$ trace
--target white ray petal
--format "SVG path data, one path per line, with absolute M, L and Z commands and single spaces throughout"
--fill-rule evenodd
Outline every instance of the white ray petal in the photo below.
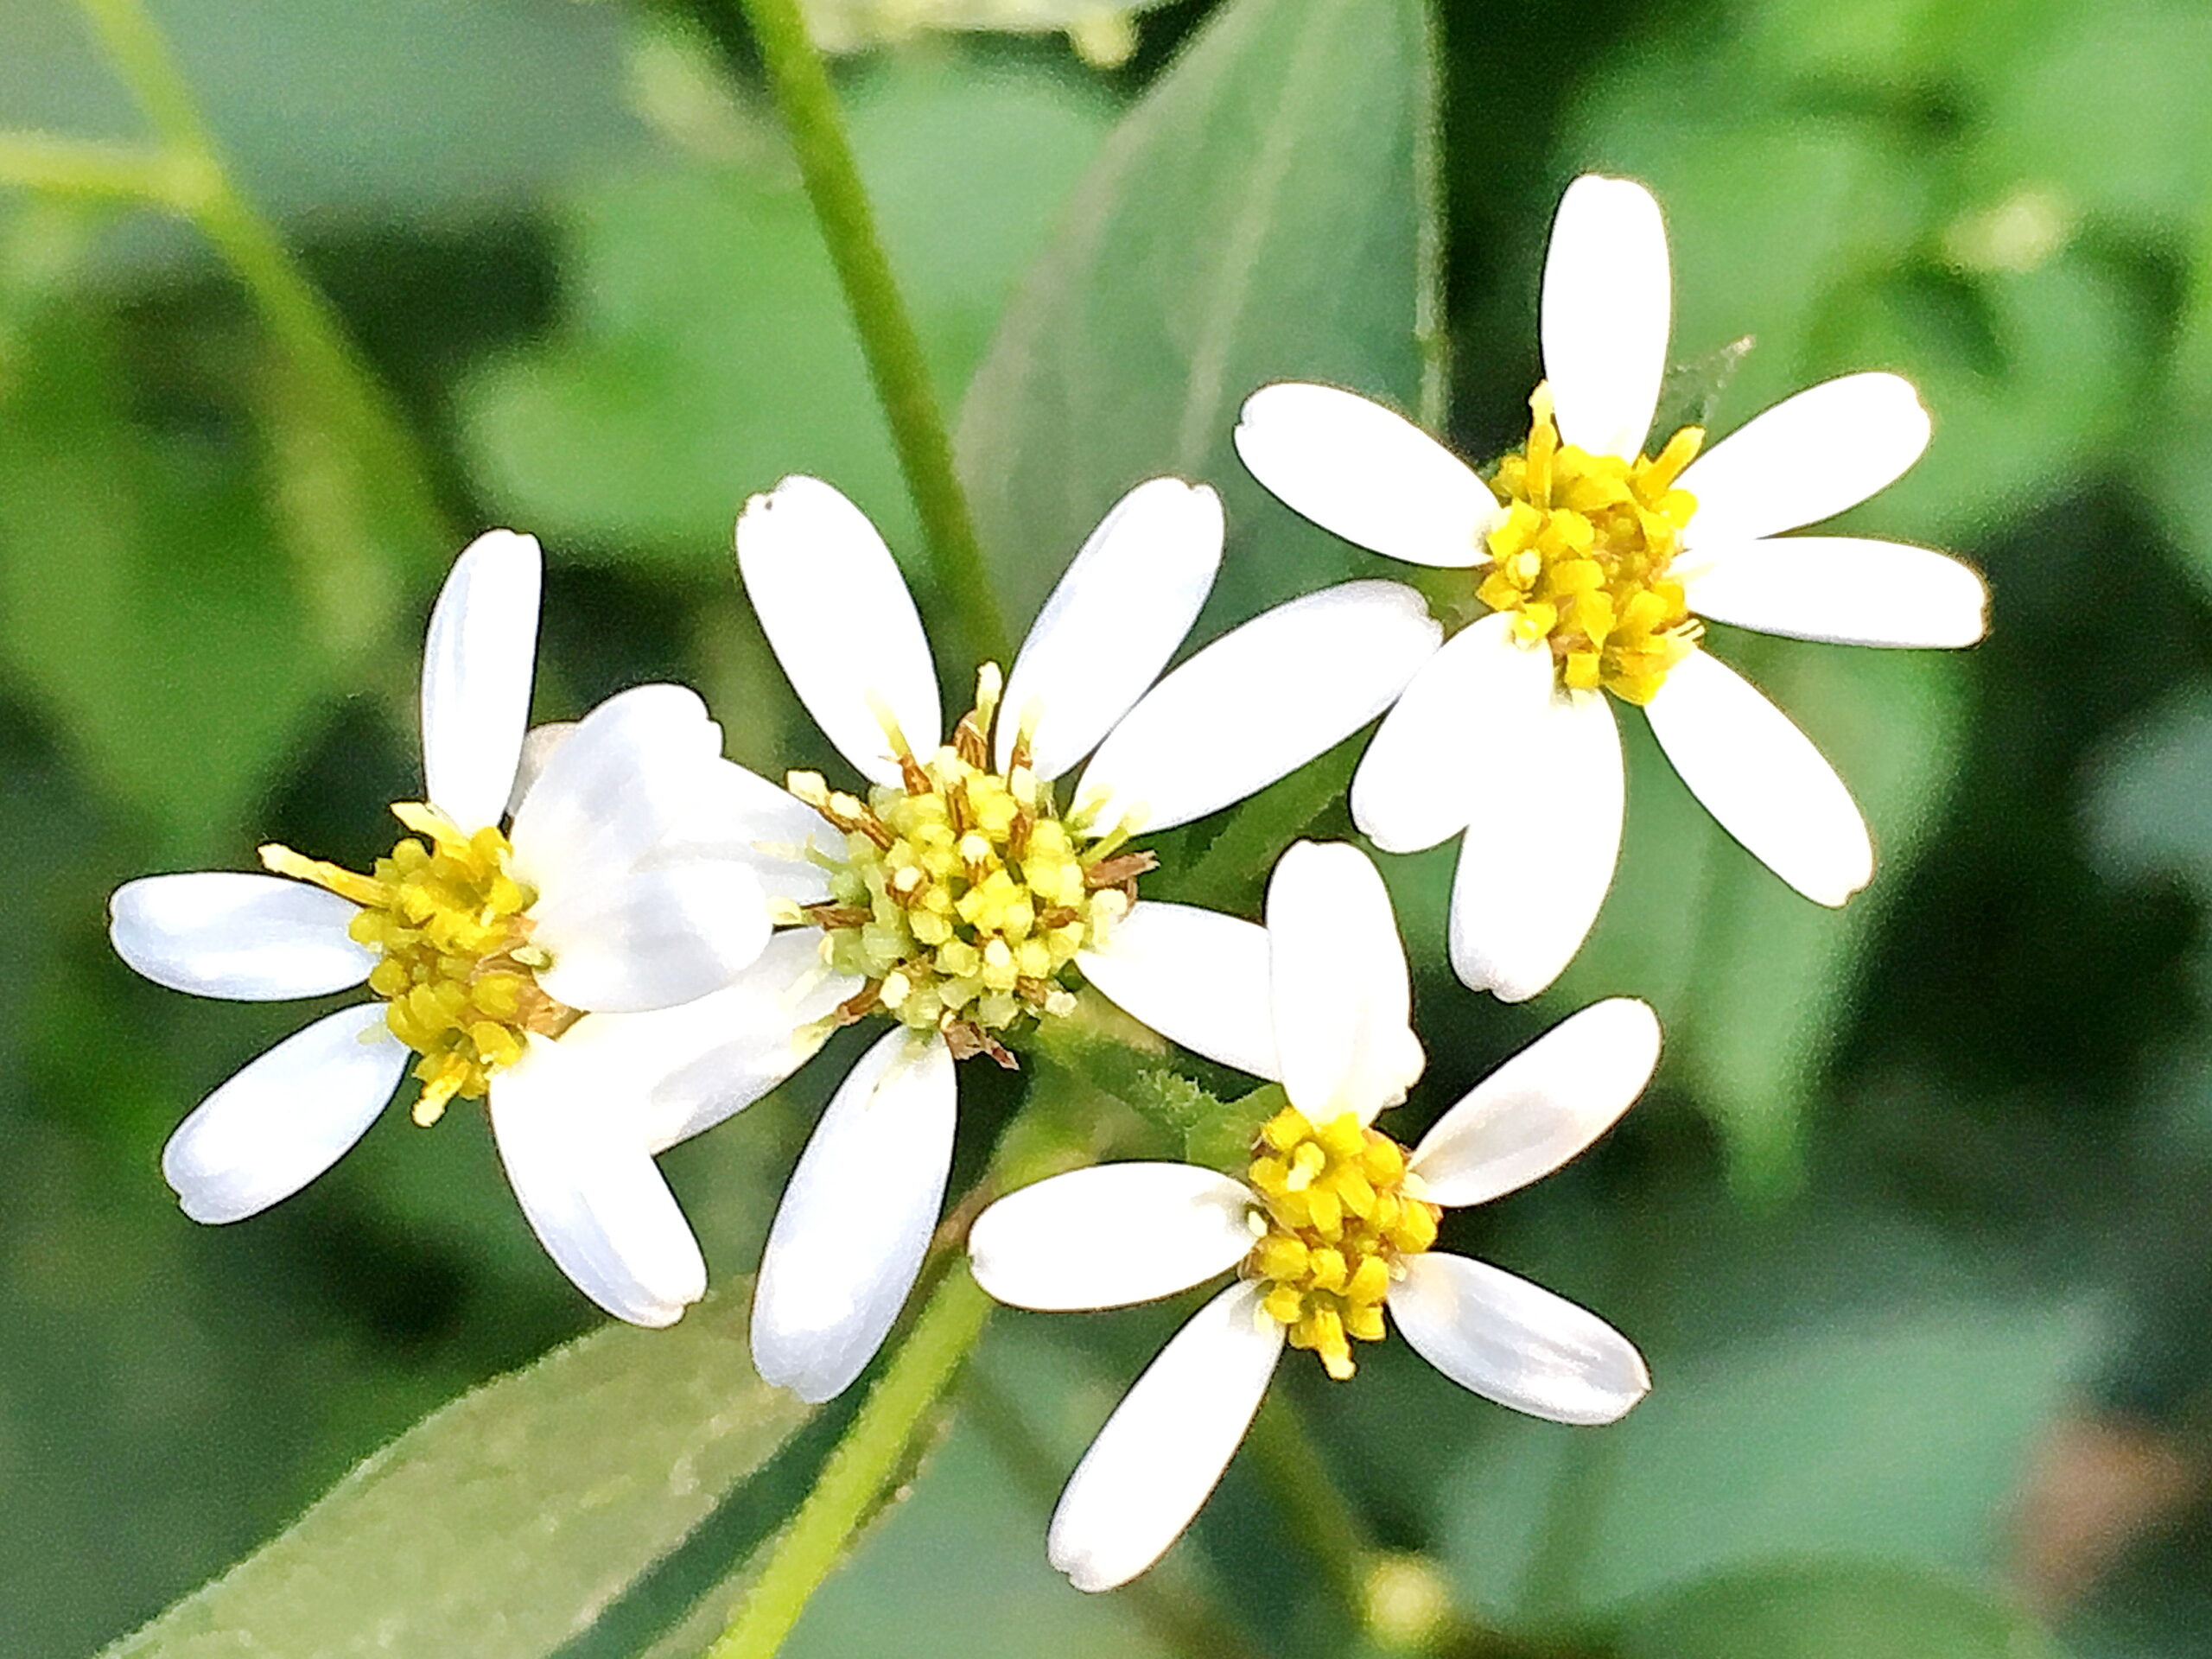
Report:
M 1208 1058 L 1262 1078 L 1279 1077 L 1268 990 L 1268 940 L 1264 929 L 1253 923 L 1196 906 L 1141 899 L 1109 931 L 1103 946 L 1078 954 L 1076 963 L 1092 985 L 1122 1010 L 1167 1039 Z
M 1611 884 L 1619 849 L 1624 800 L 1624 774 L 1617 724 L 1604 694 L 1552 695 L 1526 722 L 1501 718 L 1485 757 L 1486 785 L 1464 843 L 1453 884 L 1449 933 L 1450 955 L 1458 976 L 1473 989 L 1491 989 L 1504 1001 L 1522 1001 L 1540 993 L 1562 972 L 1587 936 Z
M 490 1119 L 501 1160 L 518 1202 L 542 1246 L 576 1286 L 607 1313 L 637 1325 L 671 1325 L 706 1292 L 706 1264 L 687 1221 L 629 1116 L 633 1103 L 621 1084 L 561 1042 L 534 1036 L 524 1058 L 493 1080 L 489 1102 Z
M 780 786 L 731 761 L 718 760 L 706 769 L 697 800 L 649 856 L 649 863 L 676 862 L 700 857 L 734 859 L 754 869 L 768 895 L 803 904 L 828 898 L 827 873 L 804 855 L 810 847 L 836 858 L 844 857 L 842 837 L 812 808 Z
M 1159 1559 L 1185 1529 L 1215 1486 L 1257 1410 L 1282 1348 L 1282 1326 L 1259 1313 L 1255 1287 L 1238 1283 L 1210 1301 L 1179 1330 L 1124 1396 L 1081 1460 L 1060 1497 L 1048 1531 L 1048 1559 L 1081 1591 L 1112 1589 L 1136 1577 Z
M 944 1043 L 899 1027 L 879 1039 L 841 1084 L 793 1172 L 771 1229 L 756 1288 L 751 1332 L 753 1360 L 760 1376 L 814 1404 L 833 1398 L 854 1382 L 877 1351 L 906 1300 L 938 1219 L 953 1147 L 957 1095 L 954 1064 Z
M 111 938 L 118 955 L 138 973 L 162 986 L 194 995 L 240 1001 L 275 1001 L 324 995 L 362 982 L 378 958 L 376 952 L 353 941 L 346 930 L 358 908 L 345 899 L 305 883 L 251 873 L 204 872 L 140 878 L 118 888 L 111 899 Z
M 1214 642 L 1170 674 L 1142 698 L 1100 746 L 1077 791 L 1079 804 L 1104 798 L 1096 822 L 1109 826 L 1135 813 L 1146 830 L 1161 830 L 1224 808 L 1294 770 L 1382 714 L 1440 642 L 1442 633 L 1418 594 L 1397 583 L 1367 581 L 1340 584 L 1275 607 Z
M 1683 537 L 1688 548 L 1727 547 L 1821 522 L 1874 495 L 1907 471 L 1924 450 L 1931 432 L 1929 418 L 1911 384 L 1893 374 L 1865 372 L 1823 382 L 1771 407 L 1699 457 L 1681 476 L 1678 485 L 1695 496 L 1697 505 Z
M 550 953 L 551 963 L 537 975 L 541 988 L 556 1000 L 582 1010 L 630 1013 L 671 1007 L 723 988 L 757 958 L 771 936 L 768 901 L 753 869 L 734 861 L 708 859 L 652 866 L 616 876 L 595 888 L 570 887 L 547 893 L 533 909 L 532 944 Z
M 1649 1391 L 1649 1376 L 1636 1347 L 1605 1321 L 1573 1303 L 1493 1266 L 1446 1253 L 1431 1252 L 1412 1257 L 1387 1294 L 1388 1306 L 1399 1330 L 1412 1347 L 1453 1382 L 1498 1403 L 1551 1421 L 1596 1426 L 1618 1420 Z
M 1700 569 L 1686 582 L 1689 607 L 1700 616 L 1773 634 L 1817 640 L 1881 646 L 1960 648 L 1977 642 L 1986 632 L 1987 590 L 1980 575 L 1962 562 L 1933 550 L 1885 541 L 1849 537 L 1792 537 L 1699 550 Z
M 1496 496 L 1471 467 L 1416 425 L 1378 404 L 1334 386 L 1281 382 L 1261 389 L 1246 400 L 1233 436 L 1241 459 L 1256 480 L 1295 512 L 1357 546 L 1409 563 L 1440 567 L 1468 567 L 1488 561 L 1482 538 L 1503 514 Z
M 1039 778 L 1052 780 L 1075 766 L 1131 708 L 1167 664 L 1198 617 L 1218 571 L 1224 531 L 1221 504 L 1211 488 L 1164 476 L 1140 484 L 1117 502 L 1081 549 L 1038 616 L 1007 678 L 995 736 L 996 765 L 1007 767 L 1018 732 L 1033 720 L 1032 766 Z
M 1548 650 L 1523 648 L 1512 642 L 1510 614 L 1500 612 L 1482 618 L 1449 640 L 1425 664 L 1387 715 L 1363 754 L 1351 788 L 1353 820 L 1380 849 L 1394 853 L 1414 853 L 1437 844 L 1471 823 L 1494 770 L 1488 753 L 1493 726 L 1513 727 L 1535 720 L 1552 695 L 1555 673 Z
M 776 934 L 752 967 L 723 989 L 675 1007 L 635 1014 L 594 1014 L 581 1020 L 559 1039 L 563 1049 L 588 1058 L 608 1077 L 621 1079 L 629 1119 L 642 1143 L 656 1154 L 714 1125 L 756 1102 L 811 1058 L 829 1033 L 826 1021 L 838 1003 L 861 989 L 860 979 L 830 973 L 819 962 L 819 931 L 805 927 Z
M 1423 1181 L 1429 1201 L 1452 1207 L 1483 1203 L 1527 1185 L 1567 1163 L 1604 1134 L 1639 1096 L 1655 1069 L 1662 1044 L 1659 1021 L 1647 1005 L 1631 998 L 1613 998 L 1586 1007 L 1551 1029 L 1493 1071 L 1440 1120 L 1414 1149 L 1408 1167 Z
M 511 817 L 515 815 L 553 753 L 575 730 L 579 721 L 550 721 L 531 727 L 525 733 L 505 812 Z
M 863 512 L 835 488 L 816 479 L 795 474 L 782 480 L 772 493 L 751 497 L 737 523 L 735 542 L 740 573 L 760 623 L 794 690 L 824 734 L 854 766 L 874 782 L 896 784 L 900 772 L 877 712 L 879 707 L 896 721 L 908 743 L 919 754 L 932 753 L 944 735 L 939 697 L 930 650 L 912 599 L 889 550 Z
M 1561 439 L 1592 454 L 1633 458 L 1643 449 L 1663 378 L 1670 330 L 1671 278 L 1665 226 L 1658 205 L 1646 188 L 1635 181 L 1587 174 L 1573 181 L 1563 196 L 1553 226 L 1542 284 L 1541 326 L 1543 363 Z
M 524 738 L 534 671 L 542 572 L 540 547 L 533 537 L 498 529 L 479 537 L 456 560 L 434 607 L 425 642 L 421 693 L 424 766 L 428 799 L 467 831 L 497 823 L 508 802 Z
M 1654 734 L 1685 784 L 1731 836 L 1797 891 L 1821 904 L 1839 907 L 1872 880 L 1873 853 L 1866 826 L 1847 788 L 1825 758 L 1783 713 L 1740 676 L 1700 649 L 1675 666 L 1646 709 Z
M 645 860 L 697 811 L 720 758 L 721 732 L 696 694 L 683 687 L 651 683 L 625 691 L 598 705 L 551 753 L 515 817 L 511 834 L 516 874 L 544 896 L 599 887 Z
M 997 1300 L 1027 1309 L 1064 1311 L 1119 1306 L 1173 1294 L 1229 1270 L 1249 1253 L 1255 1239 L 1246 1220 L 1256 1201 L 1242 1183 L 1211 1170 L 1179 1163 L 1129 1162 L 1091 1166 L 1038 1182 L 1000 1198 L 974 1221 L 968 1240 L 971 1268 L 979 1284 Z
M 1348 1111 L 1370 1123 L 1380 1109 L 1401 1102 L 1424 1067 L 1425 1055 L 1411 1028 L 1409 977 L 1389 895 L 1370 859 L 1349 843 L 1299 842 L 1276 863 L 1266 897 L 1272 1017 L 1285 1091 L 1310 1120 L 1323 1124 Z
M 162 1154 L 162 1171 L 188 1217 L 207 1224 L 229 1223 L 252 1216 L 296 1192 L 328 1168 L 358 1141 L 394 1093 L 410 1053 L 385 1027 L 385 1005 L 379 1001 L 347 1008 L 318 1020 L 270 1048 L 210 1094 L 169 1138 Z

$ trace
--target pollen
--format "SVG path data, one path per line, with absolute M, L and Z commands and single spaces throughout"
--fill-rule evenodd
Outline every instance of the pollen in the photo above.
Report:
M 1654 456 L 1621 457 L 1592 454 L 1559 439 L 1548 386 L 1540 385 L 1531 399 L 1532 425 L 1525 449 L 1503 459 L 1491 483 L 1507 514 L 1485 537 L 1491 563 L 1477 593 L 1485 606 L 1514 615 L 1513 635 L 1525 647 L 1548 646 L 1554 659 L 1559 685 L 1572 690 L 1608 690 L 1630 702 L 1648 703 L 1673 667 L 1696 648 L 1701 626 L 1688 612 L 1682 582 L 1670 572 L 1696 501 L 1675 481 L 1697 454 L 1705 434 L 1700 427 L 1683 427 Z
M 353 939 L 381 953 L 367 985 L 386 1001 L 386 1023 L 392 1034 L 421 1057 L 412 1070 L 423 1086 L 413 1113 L 418 1124 L 435 1123 L 450 1100 L 483 1098 L 493 1073 L 521 1058 L 530 1033 L 557 1036 L 581 1016 L 540 989 L 536 976 L 550 960 L 529 941 L 535 892 L 511 874 L 512 850 L 505 835 L 493 826 L 466 835 L 435 809 L 419 803 L 400 803 L 391 810 L 414 835 L 403 839 L 365 875 L 272 844 L 260 849 L 261 861 L 272 872 L 315 883 L 361 906 L 347 930 Z
M 952 741 L 925 759 L 917 757 L 893 721 L 880 715 L 901 771 L 899 785 L 874 786 L 867 798 L 830 791 L 818 773 L 792 772 L 786 785 L 841 834 L 844 856 L 817 855 L 828 874 L 830 898 L 800 912 L 824 931 L 827 964 L 866 983 L 839 1011 L 849 1021 L 880 1007 L 912 1028 L 939 1033 L 959 1059 L 982 1053 L 1010 1068 L 1015 1064 L 1001 1035 L 1024 1021 L 1067 1013 L 1074 1002 L 1064 980 L 1077 951 L 1097 944 L 1134 900 L 1135 879 L 1156 862 L 1150 853 L 1122 853 L 1126 827 L 1097 838 L 1085 813 L 1059 814 L 1050 786 L 1032 770 L 1027 723 L 1019 733 L 1003 772 L 992 767 L 992 734 L 1004 685 L 998 668 L 987 664 L 979 674 L 975 707 L 957 724 Z
M 1254 1217 L 1258 1235 L 1242 1273 L 1260 1286 L 1262 1311 L 1285 1327 L 1291 1345 L 1315 1351 L 1331 1376 L 1343 1381 L 1355 1373 L 1351 1343 L 1382 1338 L 1384 1297 L 1402 1258 L 1426 1251 L 1434 1243 L 1440 1210 L 1413 1192 L 1404 1147 L 1346 1112 L 1318 1127 L 1294 1106 L 1287 1106 L 1262 1127 L 1247 1179 L 1263 1206 Z

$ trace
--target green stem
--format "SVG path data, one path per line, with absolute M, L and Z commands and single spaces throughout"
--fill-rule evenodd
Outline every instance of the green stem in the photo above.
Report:
M 970 1276 L 963 1260 L 954 1262 L 944 1275 L 793 1519 L 768 1547 L 766 1560 L 722 1637 L 709 1649 L 706 1659 L 764 1659 L 776 1652 L 909 1457 L 924 1423 L 977 1341 L 993 1304 Z
M 954 463 L 951 442 L 932 387 L 918 334 L 898 288 L 849 143 L 825 65 L 807 31 L 798 0 L 740 0 L 753 30 L 804 183 L 840 280 L 930 549 L 936 584 L 960 611 L 960 639 L 974 661 L 1006 660 L 1009 640 Z
M 119 198 L 179 208 L 187 188 L 178 168 L 166 155 L 111 143 L 70 139 L 35 132 L 0 132 L 0 184 L 63 194 Z

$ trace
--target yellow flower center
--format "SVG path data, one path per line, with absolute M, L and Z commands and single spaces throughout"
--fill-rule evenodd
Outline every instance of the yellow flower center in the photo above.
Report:
M 1244 1276 L 1261 1283 L 1262 1309 L 1286 1328 L 1291 1345 L 1316 1351 L 1331 1376 L 1342 1381 L 1354 1374 L 1351 1340 L 1378 1341 L 1384 1335 L 1383 1303 L 1397 1261 L 1432 1247 L 1441 1210 L 1419 1198 L 1402 1146 L 1345 1112 L 1318 1128 L 1296 1107 L 1287 1107 L 1264 1125 L 1247 1179 L 1264 1205 L 1255 1219 L 1264 1227 L 1243 1267 Z
M 512 850 L 507 837 L 494 826 L 466 835 L 436 810 L 421 803 L 400 803 L 391 810 L 422 838 L 404 837 L 366 876 L 271 843 L 260 849 L 261 861 L 271 871 L 321 886 L 361 906 L 347 928 L 352 938 L 382 953 L 367 985 L 387 1001 L 386 1023 L 392 1034 L 421 1056 L 413 1071 L 423 1087 L 412 1112 L 418 1124 L 435 1123 L 450 1100 L 482 1098 L 494 1072 L 522 1058 L 530 1032 L 557 1037 L 581 1016 L 540 989 L 536 975 L 550 959 L 530 941 L 535 892 L 509 874 Z
M 786 785 L 842 836 L 843 857 L 817 857 L 828 871 L 831 898 L 797 913 L 825 931 L 825 960 L 834 970 L 864 979 L 864 988 L 839 1008 L 838 1020 L 849 1024 L 880 1007 L 912 1028 L 939 1032 L 959 1059 L 983 1052 L 1009 1068 L 1016 1063 L 998 1036 L 1025 1019 L 1067 1013 L 1074 1001 L 1062 980 L 1077 951 L 1096 944 L 1134 900 L 1135 878 L 1157 862 L 1149 852 L 1119 853 L 1125 829 L 1086 843 L 1090 825 L 1082 814 L 1059 816 L 1049 785 L 1032 771 L 1027 732 L 1017 739 L 1005 772 L 991 767 L 991 734 L 1003 682 L 995 664 L 980 671 L 976 707 L 957 723 L 952 742 L 919 760 L 892 721 L 884 722 L 903 772 L 900 785 L 873 787 L 867 800 L 830 790 L 818 773 L 792 772 Z
M 1676 432 L 1656 457 L 1596 455 L 1560 442 L 1548 386 L 1540 385 L 1531 399 L 1532 425 L 1526 448 L 1501 461 L 1491 486 L 1509 512 L 1485 538 L 1491 562 L 1478 594 L 1492 610 L 1513 613 L 1515 637 L 1524 645 L 1547 645 L 1555 658 L 1559 684 L 1578 691 L 1605 688 L 1634 704 L 1648 703 L 1672 667 L 1695 649 L 1701 626 L 1688 612 L 1681 582 L 1669 573 L 1696 502 L 1674 482 L 1699 452 L 1704 429 L 1691 425 Z

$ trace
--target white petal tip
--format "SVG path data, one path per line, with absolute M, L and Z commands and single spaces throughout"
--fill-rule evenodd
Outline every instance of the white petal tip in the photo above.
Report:
M 755 1368 L 763 1381 L 788 1392 L 807 1406 L 823 1405 L 840 1395 L 857 1379 L 858 1372 L 849 1375 L 814 1370 L 779 1353 L 763 1354 L 756 1344 L 753 1355 Z
M 1095 1594 L 1119 1587 L 1128 1580 L 1099 1573 L 1092 1563 L 1079 1558 L 1065 1560 L 1056 1554 L 1050 1558 L 1052 1566 L 1065 1575 L 1072 1587 L 1081 1592 Z

